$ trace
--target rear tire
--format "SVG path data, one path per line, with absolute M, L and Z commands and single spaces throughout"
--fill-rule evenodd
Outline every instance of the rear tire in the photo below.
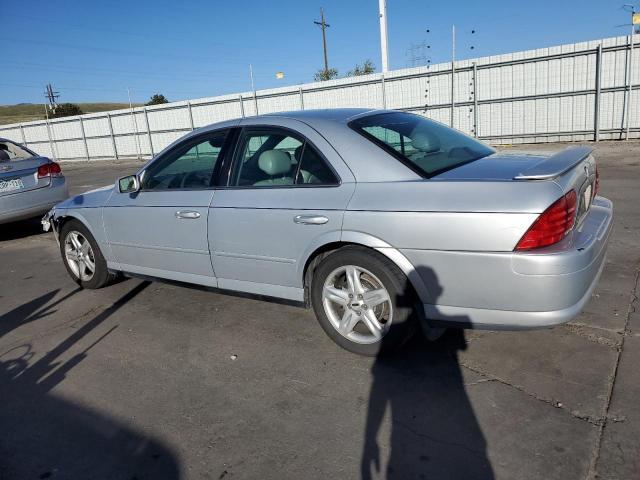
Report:
M 394 351 L 401 347 L 414 333 L 417 320 L 416 309 L 416 297 L 411 286 L 403 272 L 392 262 L 384 256 L 363 247 L 349 246 L 336 251 L 323 259 L 314 271 L 311 287 L 311 299 L 316 318 L 329 337 L 340 346 L 348 351 L 362 355 L 373 356 Z
M 109 272 L 106 262 L 91 232 L 79 220 L 68 220 L 61 228 L 59 237 L 60 250 L 64 265 L 72 279 L 83 288 L 90 289 L 97 289 L 106 286 L 116 278 L 115 274 Z

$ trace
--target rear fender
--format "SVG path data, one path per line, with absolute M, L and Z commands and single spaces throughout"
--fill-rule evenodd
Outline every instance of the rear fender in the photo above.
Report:
M 352 231 L 343 231 L 341 241 L 358 244 L 372 248 L 389 258 L 407 277 L 420 299 L 424 303 L 431 303 L 431 297 L 422 278 L 416 270 L 411 262 L 398 250 L 386 242 L 376 237 L 362 232 Z

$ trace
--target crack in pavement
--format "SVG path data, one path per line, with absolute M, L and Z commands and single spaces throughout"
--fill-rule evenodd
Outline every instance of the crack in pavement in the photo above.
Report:
M 603 421 L 599 427 L 597 439 L 593 450 L 589 468 L 586 479 L 591 480 L 597 478 L 597 470 L 604 430 L 607 424 L 607 418 L 609 415 L 609 410 L 619 367 L 620 361 L 624 347 L 624 343 L 626 336 L 630 334 L 629 323 L 632 314 L 635 313 L 635 304 L 638 299 L 638 285 L 640 277 L 640 267 L 637 266 L 635 276 L 633 288 L 630 296 L 624 328 L 624 334 L 622 337 L 620 346 L 617 350 L 616 357 L 612 373 L 609 378 L 609 385 L 607 399 L 604 406 L 602 415 Z
M 612 333 L 621 334 L 625 332 L 620 329 L 616 329 L 599 326 L 586 324 L 586 323 L 574 321 L 570 321 L 563 325 L 567 326 L 571 326 L 587 328 L 604 331 Z
M 473 386 L 481 383 L 496 382 L 514 389 L 536 400 L 558 409 L 562 410 L 574 418 L 588 423 L 592 425 L 600 427 L 604 421 L 603 417 L 594 417 L 574 411 L 569 409 L 561 402 L 539 396 L 519 385 L 514 384 L 502 378 L 492 374 L 477 366 L 473 366 L 464 362 L 460 362 L 461 366 L 469 370 L 486 378 L 485 382 L 478 381 L 465 384 L 465 386 Z
M 594 343 L 600 344 L 615 349 L 619 349 L 622 341 L 616 341 L 609 338 L 598 335 L 586 331 L 587 328 L 592 328 L 590 326 L 572 323 L 563 324 L 563 328 L 570 333 L 586 339 Z M 611 330 L 611 332 L 622 336 L 624 332 Z

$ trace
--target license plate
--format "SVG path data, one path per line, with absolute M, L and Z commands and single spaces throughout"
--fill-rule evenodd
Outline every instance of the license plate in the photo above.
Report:
M 21 178 L 15 178 L 14 179 L 0 180 L 0 193 L 4 193 L 19 190 L 24 188 L 24 184 Z

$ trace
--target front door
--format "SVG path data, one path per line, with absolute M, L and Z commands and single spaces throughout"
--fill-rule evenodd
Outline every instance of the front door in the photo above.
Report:
M 211 263 L 207 238 L 207 223 L 209 208 L 214 192 L 213 188 L 216 169 L 225 154 L 229 130 L 221 130 L 189 138 L 161 155 L 141 173 L 141 190 L 135 194 L 114 192 L 104 210 L 104 222 L 106 237 L 116 264 L 110 267 L 129 272 L 187 282 L 217 286 L 215 275 Z

